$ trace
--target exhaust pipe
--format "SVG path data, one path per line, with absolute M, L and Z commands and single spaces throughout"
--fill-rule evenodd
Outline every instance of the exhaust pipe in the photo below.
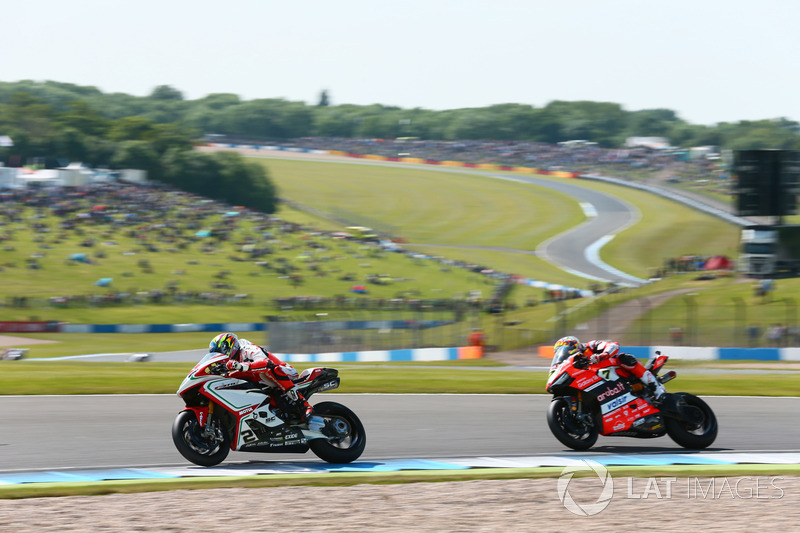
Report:
M 670 370 L 670 371 L 661 376 L 656 377 L 661 384 L 664 384 L 674 379 L 677 375 L 675 371 L 674 370 Z

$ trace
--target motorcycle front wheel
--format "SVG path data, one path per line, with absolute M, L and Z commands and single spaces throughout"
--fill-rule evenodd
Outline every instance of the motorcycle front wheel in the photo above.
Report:
M 682 419 L 665 417 L 665 424 L 667 432 L 674 442 L 687 449 L 704 449 L 711 445 L 716 438 L 718 430 L 717 420 L 711 408 L 701 399 L 689 393 L 676 393 L 675 398 L 679 411 L 686 416 Z
M 175 446 L 182 456 L 193 463 L 202 466 L 214 466 L 222 462 L 227 456 L 230 450 L 230 439 L 225 429 L 217 418 L 213 418 L 207 427 L 201 427 L 193 411 L 182 411 L 176 418 L 172 427 L 172 435 Z
M 571 449 L 580 451 L 589 449 L 594 445 L 598 437 L 598 432 L 594 425 L 589 425 L 579 419 L 571 412 L 569 403 L 564 397 L 559 397 L 553 399 L 548 408 L 547 415 L 548 426 L 555 437 L 563 444 Z
M 331 439 L 314 439 L 309 442 L 309 446 L 313 453 L 326 462 L 343 464 L 352 462 L 359 458 L 363 452 L 366 444 L 366 434 L 363 426 L 356 414 L 343 405 L 333 402 L 322 402 L 314 405 L 312 416 L 319 416 L 325 419 L 325 427 L 323 433 L 331 435 Z

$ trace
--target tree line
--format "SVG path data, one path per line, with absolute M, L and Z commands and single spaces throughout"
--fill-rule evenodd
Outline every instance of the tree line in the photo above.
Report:
M 146 170 L 149 178 L 172 185 L 180 189 L 234 205 L 240 205 L 273 214 L 277 206 L 277 192 L 264 167 L 232 153 L 199 153 L 192 150 L 203 132 L 189 125 L 173 103 L 183 101 L 165 87 L 144 98 L 121 94 L 104 94 L 95 88 L 55 82 L 0 83 L 0 136 L 8 136 L 14 145 L 0 147 L 0 161 L 7 166 L 33 165 L 44 168 L 56 168 L 72 162 L 81 162 L 93 167 L 116 169 L 132 168 Z

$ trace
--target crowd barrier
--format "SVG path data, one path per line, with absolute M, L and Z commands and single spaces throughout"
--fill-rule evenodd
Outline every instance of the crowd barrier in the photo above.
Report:
M 787 348 L 771 347 L 748 348 L 728 347 L 697 347 L 675 346 L 622 346 L 620 350 L 631 354 L 640 359 L 647 359 L 655 355 L 656 350 L 674 359 L 701 361 L 728 360 L 784 361 L 800 361 L 800 348 L 796 347 Z M 538 351 L 539 356 L 548 360 L 553 358 L 553 346 L 539 346 Z

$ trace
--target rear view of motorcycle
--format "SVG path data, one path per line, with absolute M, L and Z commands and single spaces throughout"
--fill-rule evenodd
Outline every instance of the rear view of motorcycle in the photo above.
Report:
M 689 449 L 705 449 L 716 439 L 718 429 L 717 420 L 711 408 L 701 399 L 689 393 L 667 393 L 658 401 L 649 389 L 618 365 L 591 365 L 579 355 L 570 354 L 567 346 L 557 348 L 552 362 L 546 390 L 554 395 L 547 412 L 547 422 L 553 435 L 564 445 L 575 450 L 587 450 L 595 444 L 599 435 L 653 438 L 667 435 L 679 445 Z M 657 353 L 647 362 L 646 366 L 663 385 L 676 377 L 674 370 L 657 376 L 669 357 Z
M 173 423 L 172 435 L 175 446 L 186 459 L 199 466 L 213 466 L 223 462 L 231 450 L 273 453 L 304 453 L 310 450 L 322 460 L 332 463 L 349 463 L 361 456 L 366 444 L 366 434 L 361 421 L 350 409 L 336 402 L 321 402 L 313 406 L 313 412 L 306 422 L 296 422 L 288 415 L 275 391 L 245 380 L 226 377 L 226 354 L 209 353 L 190 372 L 177 391 L 186 404 Z M 313 368 L 303 371 L 295 380 L 296 388 L 308 399 L 313 394 L 337 388 L 340 382 L 337 370 L 329 368 Z

